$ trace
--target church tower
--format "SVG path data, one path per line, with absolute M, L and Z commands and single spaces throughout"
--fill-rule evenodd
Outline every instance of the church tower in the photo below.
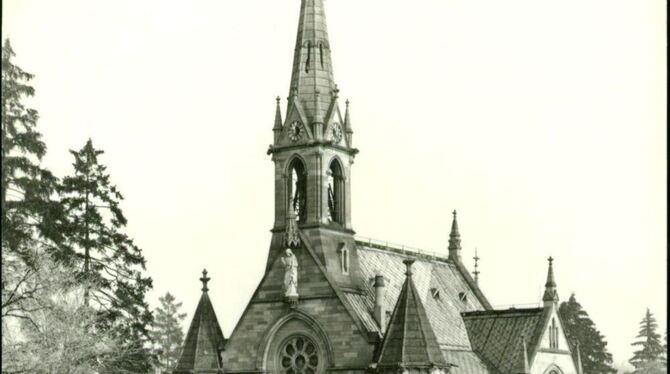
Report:
M 323 0 L 302 0 L 288 97 L 284 119 L 281 112 L 281 101 L 278 97 L 273 131 L 274 139 L 268 151 L 275 165 L 275 210 L 272 241 L 268 266 L 286 246 L 285 234 L 294 221 L 299 231 L 310 238 L 315 251 L 336 281 L 344 286 L 355 287 L 358 270 L 351 219 L 351 167 L 358 149 L 353 148 L 348 100 L 343 115 L 339 106 L 339 91 L 334 78 Z

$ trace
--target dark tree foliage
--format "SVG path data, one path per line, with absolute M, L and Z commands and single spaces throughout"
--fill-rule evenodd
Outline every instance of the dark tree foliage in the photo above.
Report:
M 60 203 L 53 198 L 58 180 L 39 164 L 46 151 L 46 146 L 37 130 L 38 112 L 24 105 L 25 100 L 34 95 L 34 89 L 27 83 L 34 77 L 13 63 L 14 54 L 9 40 L 5 40 L 2 50 L 1 89 L 1 177 L 0 184 L 2 276 L 1 288 L 2 294 L 1 312 L 3 324 L 6 317 L 32 321 L 32 314 L 43 307 L 37 297 L 44 285 L 37 281 L 39 259 L 45 249 L 53 249 L 58 243 L 62 244 L 62 212 Z
M 86 289 L 84 296 L 85 303 L 96 307 L 104 317 L 105 325 L 99 327 L 113 330 L 128 344 L 127 351 L 136 352 L 135 357 L 120 357 L 123 362 L 115 363 L 116 368 L 126 366 L 131 372 L 144 370 L 149 367 L 151 360 L 148 354 L 140 349 L 149 340 L 148 327 L 152 322 L 152 315 L 145 300 L 145 294 L 152 286 L 152 281 L 142 273 L 145 268 L 145 259 L 140 248 L 122 230 L 127 222 L 119 206 L 124 197 L 111 182 L 105 166 L 99 163 L 99 158 L 104 152 L 94 148 L 90 138 L 80 151 L 70 151 L 74 158 L 74 174 L 63 179 L 60 192 L 67 219 L 65 234 L 67 245 L 62 247 L 58 257 L 77 268 L 76 277 L 94 286 Z
M 59 203 L 52 198 L 58 180 L 39 164 L 46 151 L 46 146 L 36 128 L 39 116 L 37 110 L 27 107 L 24 103 L 25 99 L 34 95 L 34 88 L 27 83 L 34 77 L 12 63 L 12 59 L 15 55 L 9 41 L 5 40 L 2 50 L 2 69 L 1 88 L 2 92 L 1 117 L 1 177 L 0 186 L 1 192 L 2 232 L 2 250 L 18 253 L 29 263 L 31 254 L 30 245 L 26 245 L 38 236 L 48 240 L 44 243 L 61 242 L 61 230 L 59 229 L 62 216 Z
M 635 341 L 632 345 L 640 348 L 634 352 L 633 356 L 629 361 L 635 368 L 635 372 L 640 373 L 647 372 L 649 368 L 653 368 L 657 366 L 655 363 L 662 361 L 665 351 L 661 342 L 661 335 L 656 331 L 658 327 L 656 320 L 652 313 L 647 309 L 645 316 L 640 323 L 640 328 L 636 343 Z
M 583 372 L 591 374 L 599 374 L 616 373 L 617 371 L 612 365 L 613 361 L 612 356 L 607 350 L 607 343 L 604 336 L 598 330 L 588 314 L 576 300 L 575 296 L 573 293 L 567 302 L 562 302 L 559 308 L 559 314 L 564 325 L 564 329 L 566 337 L 571 344 L 574 353 L 576 350 L 575 342 L 579 342 L 579 348 L 582 360 Z
M 168 292 L 164 296 L 159 298 L 160 306 L 154 310 L 154 322 L 152 336 L 156 347 L 160 352 L 159 366 L 164 370 L 173 370 L 179 358 L 184 337 L 182 326 L 183 321 L 186 317 L 186 313 L 180 313 L 182 302 L 177 302 L 173 295 Z

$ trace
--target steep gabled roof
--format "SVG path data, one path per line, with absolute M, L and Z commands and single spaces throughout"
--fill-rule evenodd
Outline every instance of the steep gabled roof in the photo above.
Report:
M 212 305 L 207 292 L 208 291 L 207 284 L 209 280 L 205 269 L 201 280 L 203 283 L 203 292 L 195 312 L 184 343 L 181 355 L 177 364 L 175 373 L 223 373 L 219 352 L 223 345 L 224 341 L 224 337 Z
M 444 368 L 449 367 L 442 353 L 420 297 L 412 279 L 411 265 L 415 260 L 407 258 L 404 262 L 407 266 L 407 276 L 387 328 L 386 334 L 382 343 L 378 361 L 378 368 L 388 367 L 393 368 L 399 367 L 416 368 L 430 368 L 434 366 Z
M 543 308 L 527 308 L 525 309 L 515 309 L 468 312 L 462 314 L 473 349 L 488 365 L 500 373 L 523 373 L 526 369 L 528 357 L 531 357 L 541 338 L 545 323 L 547 311 Z M 524 340 L 528 351 L 524 359 Z

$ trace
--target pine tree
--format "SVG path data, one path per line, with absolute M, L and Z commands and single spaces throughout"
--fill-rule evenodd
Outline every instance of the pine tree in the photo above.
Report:
M 152 336 L 156 347 L 160 352 L 159 366 L 165 370 L 172 370 L 176 364 L 180 354 L 184 336 L 182 328 L 182 323 L 186 317 L 186 313 L 179 313 L 182 303 L 177 303 L 174 296 L 167 292 L 164 296 L 159 298 L 160 306 L 154 310 L 154 322 Z
M 152 286 L 152 280 L 142 274 L 145 269 L 145 259 L 140 248 L 122 230 L 127 221 L 120 208 L 120 203 L 123 197 L 116 187 L 112 185 L 105 166 L 99 163 L 98 157 L 105 152 L 94 148 L 90 138 L 80 151 L 70 151 L 74 158 L 74 174 L 64 178 L 60 188 L 61 196 L 67 219 L 65 234 L 67 244 L 58 255 L 77 269 L 76 277 L 87 284 L 92 284 L 84 292 L 84 304 L 94 306 L 105 318 L 101 329 L 113 329 L 126 343 L 126 351 L 139 352 L 132 357 L 119 358 L 128 364 L 128 370 L 135 371 L 148 370 L 152 361 L 148 354 L 142 354 L 141 349 L 148 341 L 148 326 L 152 321 L 152 315 L 145 300 L 145 294 Z
M 594 323 L 590 318 L 588 314 L 576 300 L 574 292 L 567 302 L 562 302 L 559 308 L 559 314 L 563 323 L 565 334 L 568 341 L 572 343 L 579 342 L 579 348 L 581 355 L 583 371 L 590 374 L 599 374 L 616 373 L 617 370 L 612 366 L 613 363 L 612 356 L 607 350 L 607 343 L 604 337 L 596 327 Z M 573 352 L 576 352 L 576 348 L 573 344 Z
M 36 281 L 38 270 L 37 264 L 44 249 L 53 249 L 57 243 L 62 243 L 62 222 L 63 218 L 61 206 L 54 196 L 58 180 L 39 163 L 46 152 L 46 146 L 37 130 L 38 112 L 34 109 L 26 107 L 23 101 L 34 95 L 34 89 L 28 82 L 34 77 L 14 64 L 12 60 L 15 55 L 9 40 L 5 40 L 2 50 L 1 97 L 1 178 L 0 182 L 2 277 L 1 287 L 2 291 L 2 322 L 6 323 L 6 318 L 32 320 L 30 313 L 36 311 L 36 296 L 43 285 Z
M 12 63 L 12 59 L 15 55 L 9 40 L 5 40 L 2 50 L 2 70 L 1 87 L 2 93 L 1 116 L 1 176 L 0 185 L 1 195 L 0 200 L 2 216 L 1 226 L 2 246 L 3 250 L 21 253 L 28 262 L 31 253 L 30 249 L 34 243 L 29 243 L 38 235 L 43 238 L 57 240 L 61 238 L 58 222 L 62 219 L 60 204 L 52 199 L 56 187 L 57 179 L 39 163 L 46 152 L 46 146 L 36 127 L 39 116 L 36 110 L 25 106 L 23 100 L 34 95 L 34 88 L 27 83 L 34 77 Z
M 641 346 L 641 350 L 635 351 L 633 357 L 628 361 L 636 368 L 635 372 L 646 372 L 649 367 L 661 360 L 664 352 L 660 335 L 656 331 L 658 327 L 657 323 L 652 313 L 647 309 L 645 316 L 640 323 L 640 328 L 638 336 L 635 338 L 641 339 L 631 344 L 634 346 Z

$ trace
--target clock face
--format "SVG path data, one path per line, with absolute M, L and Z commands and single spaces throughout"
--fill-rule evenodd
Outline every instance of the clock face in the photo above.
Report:
M 331 130 L 332 134 L 333 141 L 337 143 L 340 142 L 340 141 L 342 137 L 342 130 L 340 125 L 338 124 L 340 123 L 333 123 Z
M 302 129 L 301 125 L 299 121 L 295 121 L 290 124 L 290 126 L 288 132 L 288 136 L 291 141 L 294 142 L 298 141 L 302 136 Z

